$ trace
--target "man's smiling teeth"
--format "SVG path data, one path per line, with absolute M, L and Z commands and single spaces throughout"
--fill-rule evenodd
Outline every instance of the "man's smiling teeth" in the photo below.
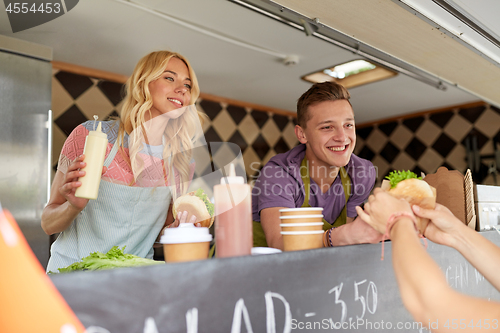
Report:
M 329 150 L 334 151 L 341 151 L 345 150 L 346 146 L 341 146 L 339 147 L 328 147 Z
M 182 104 L 179 100 L 175 99 L 168 98 L 168 100 L 175 103 L 179 105 L 183 105 Z

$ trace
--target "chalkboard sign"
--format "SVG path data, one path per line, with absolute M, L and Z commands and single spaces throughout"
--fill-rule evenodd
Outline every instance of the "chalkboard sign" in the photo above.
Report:
M 196 262 L 92 272 L 83 272 L 52 276 L 54 283 L 85 326 L 92 332 L 126 333 L 209 332 L 313 332 L 338 329 L 344 332 L 366 332 L 394 330 L 398 332 L 426 332 L 419 323 L 414 323 L 401 301 L 391 262 L 391 242 L 385 242 L 386 259 L 381 262 L 381 244 L 358 245 L 269 255 L 209 260 Z M 429 242 L 427 251 L 438 263 L 446 275 L 449 285 L 460 292 L 492 300 L 500 300 L 500 293 L 457 252 L 453 249 Z M 484 236 L 499 245 L 500 235 L 495 232 L 482 232 Z M 426 272 L 421 272 L 423 280 Z

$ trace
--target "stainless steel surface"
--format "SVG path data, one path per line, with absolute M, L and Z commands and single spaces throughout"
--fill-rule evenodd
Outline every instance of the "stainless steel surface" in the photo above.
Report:
M 490 42 L 500 48 L 500 37 L 487 27 L 479 20 L 475 18 L 470 14 L 452 1 L 446 0 L 431 0 L 440 6 L 452 15 L 468 26 Z
M 482 185 L 476 185 L 476 190 L 474 194 L 474 198 L 475 202 L 491 202 L 500 203 L 500 186 Z
M 47 112 L 51 107 L 51 76 L 52 68 L 50 63 L 25 56 L 0 51 L 0 201 L 3 207 L 12 213 L 31 247 L 42 265 L 46 266 L 49 254 L 49 237 L 42 230 L 40 224 L 41 213 L 47 201 L 48 173 L 48 146 Z
M 53 143 L 52 145 L 53 129 L 53 115 L 52 110 L 48 110 L 48 119 L 46 123 L 46 126 L 48 130 L 48 139 L 47 160 L 47 200 L 47 204 L 50 197 L 50 193 L 52 180 L 52 149 Z
M 474 199 L 478 218 L 477 219 L 478 224 L 477 229 L 480 230 L 490 230 L 492 226 L 496 226 L 500 225 L 500 186 L 480 185 L 476 185 L 474 193 Z

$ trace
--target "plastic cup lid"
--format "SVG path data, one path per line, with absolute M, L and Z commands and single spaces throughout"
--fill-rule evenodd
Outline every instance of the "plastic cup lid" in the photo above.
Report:
M 306 222 L 302 223 L 281 223 L 280 226 L 283 227 L 299 227 L 316 226 L 323 225 L 323 222 Z
M 322 213 L 321 215 L 294 215 L 284 216 L 280 216 L 280 219 L 295 219 L 306 218 L 304 219 L 311 218 L 323 218 L 323 217 Z
M 288 208 L 280 209 L 279 212 L 285 212 L 302 211 L 313 211 L 317 210 L 319 211 L 323 211 L 323 208 L 321 207 L 301 207 L 297 208 Z
M 191 223 L 182 223 L 176 228 L 166 228 L 163 235 L 160 240 L 160 243 L 168 244 L 194 243 L 201 242 L 209 242 L 212 240 L 212 236 L 209 232 L 209 229 L 205 227 L 196 227 Z
M 321 234 L 325 232 L 322 230 L 314 230 L 312 231 L 281 231 L 281 234 L 284 235 L 302 235 L 317 234 Z
M 253 247 L 251 250 L 251 254 L 254 255 L 259 255 L 270 254 L 281 253 L 282 251 L 278 249 L 274 248 L 266 247 Z

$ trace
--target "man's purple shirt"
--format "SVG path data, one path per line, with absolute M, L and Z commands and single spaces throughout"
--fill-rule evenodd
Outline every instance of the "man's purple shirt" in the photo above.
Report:
M 255 183 L 252 193 L 252 199 L 253 221 L 260 221 L 260 211 L 267 208 L 276 207 L 294 208 L 303 206 L 305 196 L 304 187 L 300 174 L 300 166 L 306 151 L 306 145 L 300 144 L 286 153 L 278 154 L 271 158 L 261 171 Z M 355 207 L 366 201 L 374 185 L 376 177 L 376 170 L 371 162 L 352 154 L 350 160 L 345 168 L 350 177 L 352 184 L 351 191 L 352 193 L 347 204 L 347 217 L 356 217 Z M 322 193 L 319 186 L 311 179 L 310 203 L 311 207 L 324 207 L 323 213 L 325 220 L 333 224 L 345 205 L 345 196 L 339 174 L 327 192 Z

